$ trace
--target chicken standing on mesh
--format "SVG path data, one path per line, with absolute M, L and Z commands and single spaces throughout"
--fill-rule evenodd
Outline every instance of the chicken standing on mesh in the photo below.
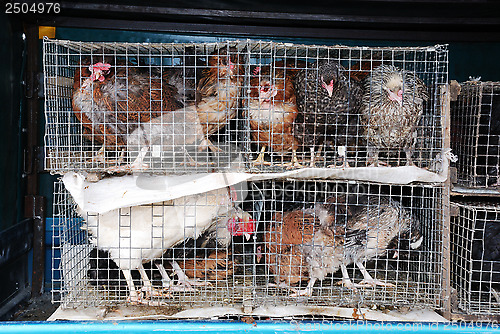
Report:
M 242 86 L 244 74 L 244 61 L 237 49 L 233 47 L 224 47 L 214 52 L 209 58 L 208 66 L 198 84 L 197 89 L 197 96 L 196 109 L 205 134 L 209 136 L 217 133 L 228 124 L 229 120 L 235 118 L 237 113 L 238 101 Z
M 412 154 L 417 134 L 416 130 L 424 109 L 422 104 L 429 99 L 427 88 L 422 80 L 412 72 L 400 69 L 391 65 L 381 65 L 373 70 L 370 76 L 365 81 L 365 90 L 362 109 L 362 119 L 368 143 L 368 162 L 375 167 L 379 165 L 379 150 L 384 149 L 404 149 L 406 156 L 407 165 L 413 165 Z
M 292 162 L 288 164 L 292 167 L 300 166 L 297 160 L 296 153 L 298 146 L 298 141 L 293 135 L 293 123 L 297 114 L 297 109 L 295 99 L 295 93 L 292 80 L 293 75 L 298 71 L 290 68 L 284 69 L 279 68 L 274 71 L 272 78 L 269 74 L 270 70 L 269 66 L 264 68 L 259 67 L 251 81 L 250 97 L 248 103 L 248 116 L 250 124 L 252 139 L 257 145 L 261 147 L 261 152 L 258 157 L 253 163 L 254 165 L 265 164 L 273 164 L 264 160 L 264 151 L 269 147 L 272 151 L 284 154 L 292 150 Z
M 304 148 L 309 147 L 311 155 L 310 166 L 315 166 L 316 154 L 316 149 L 327 142 L 332 144 L 335 148 L 344 165 L 347 166 L 346 150 L 350 147 L 356 149 L 359 133 L 358 127 L 359 121 L 359 111 L 363 93 L 361 84 L 356 79 L 350 79 L 345 69 L 338 63 L 331 61 L 321 61 L 299 72 L 295 78 L 295 87 L 298 112 L 294 126 L 294 135 Z
M 127 142 L 127 135 L 133 132 L 139 124 L 148 122 L 164 113 L 181 108 L 188 98 L 194 98 L 194 82 L 190 80 L 183 80 L 185 86 L 179 92 L 178 84 L 182 69 L 167 68 L 161 69 L 153 67 L 146 68 L 128 66 L 121 62 L 114 66 L 107 63 L 99 63 L 83 66 L 75 72 L 72 103 L 75 115 L 82 125 L 82 135 L 94 144 L 103 145 L 97 157 L 103 160 L 105 150 L 120 152 L 125 146 Z M 182 92 L 192 95 L 183 95 Z
M 161 203 L 157 205 L 146 205 L 117 209 L 101 214 L 86 212 L 77 206 L 77 211 L 86 221 L 86 228 L 90 234 L 90 240 L 98 249 L 108 251 L 110 256 L 122 271 L 129 287 L 129 300 L 133 303 L 142 302 L 142 293 L 138 293 L 132 279 L 131 270 L 139 270 L 143 284 L 143 289 L 146 293 L 146 297 L 154 296 L 157 292 L 153 288 L 151 282 L 144 269 L 143 264 L 162 256 L 166 249 L 173 247 L 187 238 L 196 238 L 213 225 L 223 224 L 231 235 L 239 235 L 247 233 L 245 228 L 237 223 L 242 221 L 241 210 L 237 210 L 233 205 L 231 197 L 227 188 L 223 188 L 206 193 L 182 197 L 174 200 L 170 203 Z M 163 278 L 167 285 L 168 291 L 177 291 L 179 287 L 169 283 L 171 279 L 167 276 Z M 183 281 L 179 280 L 182 289 L 187 289 L 198 282 Z M 179 270 L 177 266 L 173 263 L 174 269 Z M 162 274 L 166 271 L 159 267 Z M 179 272 L 178 276 L 186 277 Z
M 311 296 L 315 282 L 341 269 L 343 278 L 342 285 L 351 288 L 370 286 L 393 286 L 391 284 L 372 278 L 362 263 L 384 255 L 395 238 L 409 239 L 412 250 L 418 248 L 422 241 L 419 223 L 399 202 L 385 198 L 372 197 L 372 203 L 369 196 L 359 198 L 356 205 L 346 203 L 342 197 L 329 199 L 326 204 L 316 203 L 313 208 L 289 212 L 282 216 L 278 214 L 275 221 L 265 234 L 266 252 L 266 262 L 270 270 L 276 277 L 276 282 L 278 286 L 295 290 L 294 296 L 300 295 Z M 357 284 L 352 282 L 348 274 L 346 265 L 355 263 L 363 274 L 364 280 Z M 299 290 L 290 286 L 309 277 L 307 288 Z

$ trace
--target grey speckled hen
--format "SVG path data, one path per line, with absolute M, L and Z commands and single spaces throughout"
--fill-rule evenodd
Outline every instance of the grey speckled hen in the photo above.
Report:
M 412 152 L 416 137 L 416 130 L 424 109 L 422 104 L 429 99 L 427 88 L 422 80 L 412 72 L 400 69 L 391 65 L 381 65 L 373 70 L 371 74 L 365 81 L 365 90 L 362 108 L 362 118 L 368 143 L 368 162 L 377 167 L 379 163 L 379 153 L 381 149 L 399 150 L 403 149 L 406 154 L 407 165 L 413 165 Z
M 359 109 L 361 105 L 362 94 L 362 86 L 357 80 L 349 78 L 347 70 L 337 62 L 331 61 L 322 61 L 311 65 L 297 74 L 294 82 L 298 112 L 294 125 L 294 135 L 304 148 L 309 147 L 311 154 L 311 166 L 314 166 L 315 154 L 316 147 L 322 145 L 326 142 L 332 143 L 339 151 L 346 151 L 338 148 L 342 146 L 355 146 L 358 137 Z

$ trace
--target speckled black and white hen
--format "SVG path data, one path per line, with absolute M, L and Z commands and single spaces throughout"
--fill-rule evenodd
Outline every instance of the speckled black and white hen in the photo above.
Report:
M 295 80 L 296 99 L 298 112 L 294 125 L 294 135 L 304 148 L 309 147 L 311 154 L 311 166 L 315 165 L 315 155 L 316 147 L 323 145 L 327 142 L 332 144 L 341 157 L 345 159 L 345 146 L 354 146 L 358 137 L 359 112 L 363 95 L 361 83 L 354 79 L 350 79 L 345 68 L 336 62 L 332 61 L 320 61 L 303 70 L 296 75 Z
M 373 70 L 370 76 L 366 78 L 362 109 L 362 118 L 368 143 L 368 162 L 377 167 L 380 149 L 399 150 L 403 149 L 406 154 L 407 165 L 413 165 L 412 153 L 416 138 L 416 130 L 424 109 L 422 104 L 429 99 L 427 88 L 422 80 L 413 72 L 403 70 L 391 65 L 381 65 Z

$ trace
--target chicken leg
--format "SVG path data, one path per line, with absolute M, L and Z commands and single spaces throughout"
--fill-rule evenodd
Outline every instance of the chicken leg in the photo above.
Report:
M 362 273 L 364 278 L 358 285 L 361 286 L 373 286 L 371 287 L 380 286 L 391 287 L 395 287 L 395 285 L 391 283 L 384 282 L 377 279 L 372 278 L 372 277 L 361 262 L 356 262 L 356 264 Z
M 298 297 L 300 296 L 311 297 L 313 293 L 313 289 L 314 285 L 317 280 L 317 278 L 315 277 L 311 277 L 306 288 L 302 289 L 295 289 L 291 288 L 292 291 L 296 291 L 294 293 L 289 296 L 293 297 Z
M 172 261 L 171 264 L 175 274 L 178 278 L 177 284 L 174 284 L 174 282 L 169 276 L 164 267 L 161 263 L 155 263 L 155 264 L 159 270 L 162 277 L 162 284 L 163 288 L 169 292 L 182 292 L 197 291 L 193 286 L 207 286 L 212 284 L 210 283 L 188 278 L 180 267 L 176 261 Z
M 272 163 L 267 162 L 264 160 L 264 156 L 267 146 L 265 145 L 263 145 L 259 155 L 258 156 L 252 163 L 254 166 L 259 165 L 269 165 Z
M 125 278 L 129 289 L 129 295 L 128 300 L 131 304 L 135 304 L 139 303 L 144 304 L 148 304 L 142 300 L 142 292 L 138 292 L 135 286 L 132 278 L 130 269 L 122 269 Z M 146 292 L 148 298 L 154 294 L 152 284 L 142 264 L 137 268 L 140 273 L 143 284 L 142 290 Z

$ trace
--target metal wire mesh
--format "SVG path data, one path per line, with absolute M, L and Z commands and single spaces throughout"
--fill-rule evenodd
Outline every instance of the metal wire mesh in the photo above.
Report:
M 387 307 L 416 306 L 440 309 L 443 291 L 442 270 L 443 187 L 418 186 L 386 186 L 372 183 L 313 181 L 269 181 L 261 185 L 266 199 L 264 210 L 260 220 L 265 229 L 259 239 L 263 256 L 255 278 L 256 292 L 255 304 L 366 307 Z M 335 259 L 346 265 L 346 273 L 353 284 L 368 283 L 361 287 L 353 288 L 348 285 L 339 264 Z M 309 297 L 307 293 L 307 285 L 312 277 L 318 278 Z M 354 262 L 360 262 L 367 270 L 369 275 L 362 274 L 362 269 L 355 266 Z M 385 286 L 370 286 L 370 276 Z M 414 243 L 417 239 L 422 242 L 417 248 Z M 321 270 L 324 276 L 321 280 L 318 274 Z
M 144 170 L 155 173 L 209 172 L 231 168 L 235 153 L 243 153 L 247 160 L 246 171 L 281 171 L 287 168 L 342 166 L 358 167 L 380 163 L 395 166 L 415 163 L 418 167 L 431 167 L 443 148 L 441 86 L 448 81 L 448 52 L 446 46 L 390 48 L 304 45 L 246 40 L 216 43 L 182 44 L 98 43 L 44 40 L 44 55 L 47 170 L 57 173 L 72 170 L 81 170 L 116 173 Z M 381 95 L 394 110 L 388 118 L 377 112 L 377 97 Z M 395 74 L 397 84 L 389 89 L 375 80 L 377 75 L 391 74 Z M 332 75 L 337 83 L 328 89 Z M 323 73 L 323 67 L 329 67 L 328 74 Z
M 100 215 L 85 213 L 84 220 L 80 217 L 71 198 L 60 183 L 56 184 L 54 211 L 57 233 L 54 237 L 54 278 L 54 294 L 60 294 L 62 306 L 93 306 L 127 304 L 132 302 L 129 286 L 119 268 L 132 268 L 131 276 L 136 289 L 140 292 L 136 303 L 180 309 L 205 306 L 256 308 L 260 307 L 293 305 L 306 307 L 319 306 L 381 307 L 421 306 L 440 310 L 443 298 L 442 270 L 443 186 L 387 186 L 369 183 L 322 181 L 268 181 L 254 184 L 242 208 L 255 219 L 253 239 L 248 240 L 242 235 L 234 235 L 228 248 L 216 240 L 226 238 L 222 227 L 217 224 L 216 235 L 204 233 L 197 239 L 191 238 L 190 221 L 200 226 L 201 211 L 210 207 L 203 195 L 190 205 L 177 201 L 123 209 Z M 359 284 L 364 277 L 349 259 L 355 249 L 360 255 L 357 259 L 373 278 L 389 286 L 345 287 L 336 283 L 343 277 L 341 268 L 328 269 L 329 258 L 346 259 L 346 269 L 353 284 Z M 182 211 L 187 227 L 182 227 L 181 242 L 174 248 L 161 246 L 162 242 L 155 243 L 155 239 L 165 238 L 161 231 L 171 227 L 172 216 L 171 211 L 175 206 Z M 318 266 L 327 268 L 324 276 L 316 282 L 309 295 L 303 294 L 313 272 Z M 137 262 L 138 250 L 142 251 L 143 268 L 153 287 L 150 294 L 137 268 L 130 262 Z M 304 224 L 303 228 L 288 230 L 285 222 L 290 212 L 296 212 L 296 221 Z M 327 226 L 320 220 L 325 217 L 313 210 L 330 205 L 332 223 Z M 114 222 L 112 234 L 117 242 L 109 247 L 105 227 L 110 219 Z M 183 276 L 179 268 L 191 279 L 198 279 L 200 284 L 179 286 Z M 232 204 L 226 204 L 218 209 L 218 218 L 226 218 Z M 137 221 L 145 221 L 156 228 L 137 230 Z M 151 246 L 137 247 L 136 238 L 151 242 Z M 152 261 L 145 254 L 157 248 L 156 260 Z M 293 244 L 283 240 L 295 233 L 297 239 Z M 320 235 L 336 244 L 318 242 Z M 163 264 L 168 276 L 163 276 L 158 264 Z M 347 242 L 352 234 L 357 239 L 354 244 Z M 382 244 L 374 254 L 373 242 Z M 332 197 L 339 201 L 337 205 L 332 204 Z M 316 260 L 315 265 L 310 262 L 311 257 Z
M 234 204 L 232 190 L 224 188 L 206 193 L 184 197 L 167 202 L 116 209 L 102 214 L 83 211 L 75 203 L 60 181 L 55 184 L 54 204 L 53 273 L 53 302 L 60 302 L 63 307 L 90 306 L 109 306 L 121 304 L 140 304 L 172 307 L 177 311 L 180 307 L 230 305 L 242 302 L 243 292 L 246 288 L 246 249 L 253 244 L 250 239 L 255 229 L 255 224 L 251 219 L 253 208 L 245 212 Z
M 46 168 L 54 173 L 75 170 L 116 173 L 144 170 L 151 172 L 169 172 L 173 173 L 204 172 L 229 168 L 238 138 L 235 125 L 246 63 L 243 43 L 229 42 L 221 43 L 184 44 L 114 43 L 92 43 L 50 40 L 46 39 L 44 45 L 45 103 L 46 127 L 45 144 L 47 152 Z
M 454 153 L 458 155 L 457 168 L 457 182 L 460 186 L 479 188 L 491 188 L 499 186 L 499 158 L 500 154 L 499 150 L 500 126 L 499 110 L 500 102 L 500 82 L 486 82 L 472 81 L 461 84 L 461 91 L 457 101 L 452 102 L 451 109 L 452 120 L 451 145 Z
M 500 314 L 500 297 L 499 293 L 500 277 L 500 259 L 498 255 L 498 236 L 500 229 L 500 208 L 498 204 L 461 201 L 451 203 L 457 208 L 456 215 L 451 216 L 452 270 L 452 286 L 455 290 L 457 303 L 454 307 L 457 312 L 473 315 L 487 315 Z

